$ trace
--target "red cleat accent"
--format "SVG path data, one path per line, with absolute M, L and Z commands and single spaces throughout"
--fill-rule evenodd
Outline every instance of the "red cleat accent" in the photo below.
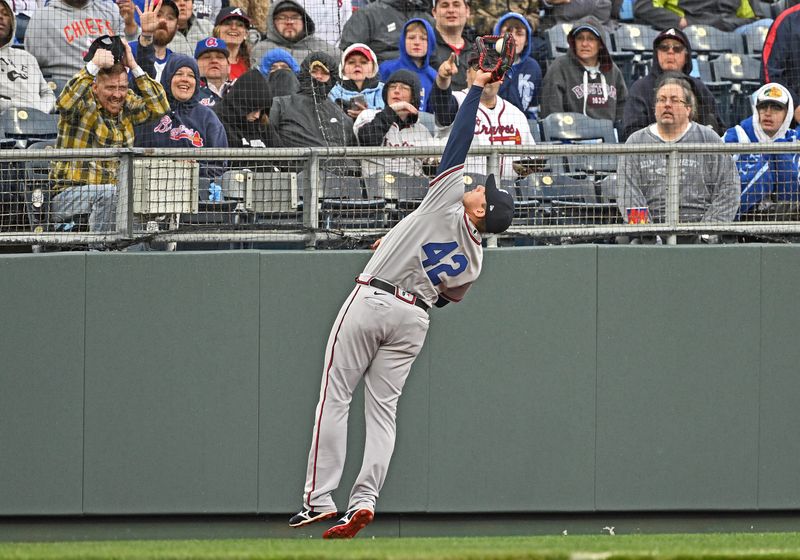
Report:
M 356 510 L 353 514 L 348 513 L 340 520 L 338 524 L 324 532 L 322 536 L 326 539 L 347 539 L 352 538 L 362 529 L 372 522 L 374 514 L 371 510 L 365 508 Z

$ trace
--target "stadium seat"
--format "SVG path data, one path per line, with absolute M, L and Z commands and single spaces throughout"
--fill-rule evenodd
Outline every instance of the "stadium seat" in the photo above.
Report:
M 729 88 L 723 91 L 718 100 L 719 107 L 724 115 L 720 115 L 728 126 L 733 126 L 745 118 L 752 115 L 750 95 L 760 87 L 760 71 L 761 63 L 756 59 L 746 55 L 736 54 L 725 54 L 711 62 L 715 80 L 731 84 Z
M 326 229 L 372 229 L 385 227 L 387 220 L 385 199 L 367 198 L 364 184 L 360 177 L 336 176 L 321 172 L 317 189 L 320 193 L 320 227 Z M 300 177 L 301 184 L 305 184 L 305 174 L 301 172 Z
M 693 52 L 698 58 L 712 59 L 724 53 L 744 53 L 744 40 L 741 34 L 733 32 L 726 32 L 718 29 L 712 26 L 702 25 L 690 25 L 683 30 L 689 39 Z
M 549 47 L 549 54 L 551 59 L 555 59 L 557 57 L 566 53 L 569 49 L 567 37 L 573 26 L 573 23 L 558 23 L 545 32 Z
M 605 119 L 594 119 L 579 113 L 552 113 L 542 120 L 543 139 L 547 142 L 576 143 L 617 143 L 617 137 L 612 121 Z M 584 177 L 588 176 L 596 180 L 616 171 L 617 159 L 615 155 L 607 154 L 603 155 L 565 155 L 560 159 L 563 166 L 563 172 L 572 176 Z
M 12 107 L 0 113 L 0 127 L 6 139 L 15 139 L 17 148 L 26 148 L 30 143 L 41 140 L 55 139 L 58 134 L 58 114 L 48 114 L 33 108 L 21 107 Z
M 426 127 L 431 134 L 435 136 L 436 132 L 435 117 L 433 113 L 423 112 L 425 111 L 420 111 L 418 115 L 418 122 Z
M 533 119 L 529 119 L 528 122 L 530 130 L 535 142 L 539 144 L 542 140 L 541 130 L 539 125 L 539 121 Z
M 518 182 L 517 186 L 520 208 L 526 207 L 533 212 L 533 216 L 529 216 L 535 223 L 530 225 L 562 225 L 611 223 L 617 219 L 616 205 L 610 202 L 601 200 L 597 195 L 595 182 L 588 179 L 577 179 L 562 173 L 535 173 Z
M 611 35 L 612 44 L 610 48 L 612 57 L 620 68 L 628 85 L 649 72 L 649 66 L 652 59 L 653 42 L 659 32 L 646 25 L 631 23 L 622 23 Z
M 387 201 L 389 228 L 417 208 L 420 204 L 428 191 L 429 179 L 423 176 L 415 176 L 393 172 L 385 172 L 368 177 L 364 180 L 368 199 L 383 199 Z
M 761 55 L 766 38 L 769 30 L 769 26 L 758 25 L 760 26 L 751 26 L 744 35 L 745 47 L 745 53 L 751 55 Z

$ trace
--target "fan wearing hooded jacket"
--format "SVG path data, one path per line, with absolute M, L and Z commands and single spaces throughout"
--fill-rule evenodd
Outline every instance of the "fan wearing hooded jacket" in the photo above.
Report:
M 233 84 L 226 94 L 213 108 L 223 125 L 227 134 L 228 146 L 232 148 L 251 147 L 258 147 L 265 148 L 272 145 L 270 130 L 264 122 L 263 117 L 269 109 L 269 92 L 267 80 L 258 69 L 251 69 L 238 78 Z
M 0 63 L 4 70 L 0 75 L 0 110 L 4 110 L 10 107 L 30 107 L 48 113 L 53 111 L 56 99 L 53 92 L 44 78 L 37 62 L 33 55 L 23 49 L 11 48 L 16 32 L 16 17 L 12 8 L 6 0 L 0 0 Z
M 362 43 L 355 43 L 344 50 L 338 70 L 340 80 L 331 90 L 329 96 L 332 101 L 337 102 L 343 107 L 351 118 L 356 119 L 364 109 L 382 109 L 384 105 L 383 93 L 384 83 L 377 79 L 378 65 L 375 53 L 366 45 Z M 354 107 L 351 100 L 358 95 L 365 97 L 366 107 Z
M 568 35 L 569 52 L 555 59 L 548 69 L 542 84 L 540 118 L 556 112 L 574 112 L 581 113 L 592 118 L 613 120 L 618 129 L 621 125 L 627 93 L 627 89 L 621 71 L 613 62 L 606 46 L 605 33 L 597 18 L 589 17 L 578 22 Z
M 701 79 L 690 76 L 692 65 L 692 51 L 689 39 L 682 31 L 676 28 L 669 28 L 658 35 L 653 42 L 653 58 L 649 74 L 635 81 L 631 86 L 625 106 L 620 141 L 624 141 L 634 132 L 646 127 L 655 122 L 654 91 L 661 76 L 667 71 L 681 72 L 691 87 L 698 103 L 696 122 L 712 127 L 718 134 L 722 134 L 724 130 L 716 113 L 716 107 L 713 95 Z
M 195 148 L 211 147 L 220 148 L 229 147 L 224 127 L 212 109 L 200 103 L 200 97 L 198 84 L 199 70 L 196 61 L 191 57 L 176 53 L 169 58 L 162 73 L 160 81 L 169 101 L 170 111 L 157 121 L 152 121 L 136 127 L 134 145 L 138 147 Z M 224 169 L 221 161 L 201 162 L 200 169 L 201 176 L 213 178 L 221 176 Z
M 797 219 L 798 204 L 800 200 L 800 186 L 798 182 L 800 171 L 800 155 L 796 153 L 754 153 L 733 155 L 741 181 L 741 203 L 739 219 L 751 219 L 761 213 L 770 213 L 773 203 L 778 203 L 779 213 L 786 212 L 786 203 L 794 206 L 792 219 Z M 777 143 L 798 142 L 797 132 L 790 128 L 794 111 L 793 99 L 788 89 L 777 83 L 769 83 L 761 87 L 756 93 L 752 116 L 726 131 L 723 140 L 727 143 L 748 143 L 752 142 Z M 790 219 L 788 215 L 781 219 Z
M 542 72 L 538 63 L 531 55 L 531 46 L 532 28 L 526 19 L 522 16 L 513 12 L 509 12 L 500 18 L 494 28 L 494 35 L 502 35 L 505 31 L 510 32 L 514 36 L 516 49 L 516 56 L 512 67 L 508 70 L 498 93 L 500 97 L 508 101 L 518 108 L 530 119 L 536 119 L 538 114 L 539 100 L 539 93 L 542 81 Z
M 418 122 L 419 106 L 419 83 L 416 73 L 402 69 L 394 72 L 389 78 L 383 89 L 382 95 L 385 106 L 382 110 L 368 109 L 362 112 L 355 121 L 354 127 L 360 146 L 377 146 L 406 147 L 436 144 L 428 128 Z M 377 160 L 368 159 L 362 160 L 362 174 L 366 177 L 385 172 L 396 172 L 420 177 L 424 176 L 421 158 L 396 157 Z
M 380 66 L 380 78 L 385 82 L 392 73 L 400 69 L 410 70 L 416 73 L 420 82 L 420 106 L 423 110 L 427 110 L 428 99 L 437 75 L 436 69 L 431 66 L 431 62 L 436 50 L 436 41 L 434 28 L 428 21 L 422 18 L 412 18 L 404 25 L 399 42 L 400 57 L 396 59 L 383 62 Z M 425 47 L 423 42 L 420 48 L 421 39 L 418 34 L 424 30 L 426 34 L 427 49 L 423 54 L 420 49 Z M 409 40 L 413 49 L 417 49 L 421 52 L 409 52 Z
M 337 79 L 332 70 L 336 65 L 334 59 L 324 52 L 316 52 L 310 54 L 302 63 L 298 79 L 301 89 L 295 94 L 275 98 L 270 110 L 269 121 L 276 147 L 302 147 L 355 145 L 356 141 L 353 132 L 353 121 L 339 106 L 328 98 L 329 93 L 336 84 Z M 326 75 L 327 79 L 318 79 Z
M 288 51 L 295 60 L 301 61 L 312 52 L 319 51 L 324 52 L 338 58 L 340 51 L 333 45 L 315 35 L 316 28 L 315 23 L 303 7 L 303 3 L 295 0 L 278 0 L 271 5 L 267 18 L 267 30 L 264 38 L 254 46 L 251 58 L 253 66 L 257 67 L 263 55 L 275 48 L 282 48 Z M 302 29 L 297 35 L 291 37 L 282 35 L 275 26 L 274 19 L 281 12 L 287 10 L 298 13 L 303 18 L 301 23 Z

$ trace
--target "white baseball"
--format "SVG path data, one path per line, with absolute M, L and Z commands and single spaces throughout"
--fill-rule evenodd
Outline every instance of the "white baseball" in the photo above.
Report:
M 503 53 L 504 45 L 504 40 L 505 39 L 501 38 L 495 43 L 495 49 L 498 54 L 502 54 Z

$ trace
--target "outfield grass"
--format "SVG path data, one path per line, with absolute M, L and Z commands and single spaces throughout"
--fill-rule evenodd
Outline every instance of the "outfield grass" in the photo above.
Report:
M 294 539 L 228 540 L 122 541 L 53 543 L 0 543 L 0 559 L 236 559 L 338 559 L 503 559 L 582 560 L 629 559 L 714 560 L 723 558 L 800 559 L 800 533 L 702 534 L 596 536 L 496 537 L 457 538 L 359 538 L 349 541 L 298 540 Z

